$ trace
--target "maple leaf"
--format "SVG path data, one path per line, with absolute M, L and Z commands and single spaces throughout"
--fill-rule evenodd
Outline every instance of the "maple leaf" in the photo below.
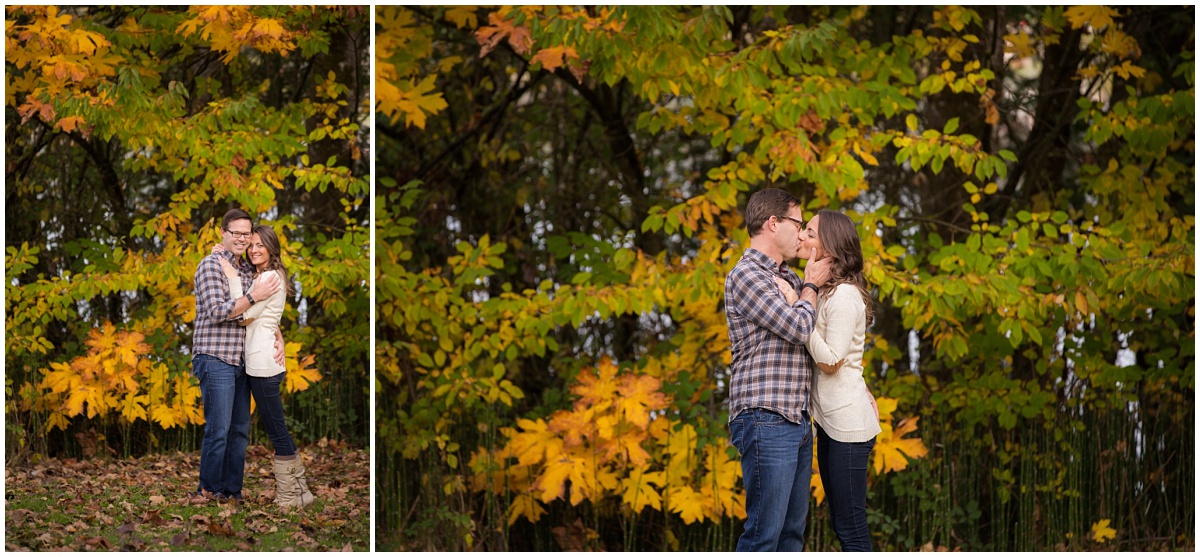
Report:
M 875 398 L 878 411 L 878 418 L 882 424 L 890 424 L 891 416 L 898 406 L 899 400 L 894 398 L 884 397 Z
M 152 407 L 150 411 L 150 419 L 159 424 L 163 429 L 168 429 L 182 424 L 178 422 L 176 414 L 171 407 L 165 404 L 160 404 Z
M 285 378 L 285 392 L 292 393 L 307 390 L 310 385 L 323 378 L 318 369 L 311 367 L 315 359 L 315 355 L 310 354 L 301 359 L 297 360 L 298 353 L 301 347 L 300 343 L 288 342 L 285 346 L 285 367 L 287 371 Z
M 1138 58 L 1142 52 L 1135 38 L 1117 29 L 1111 29 L 1105 33 L 1101 45 L 1101 51 L 1115 55 L 1120 58 Z
M 669 433 L 665 441 L 667 445 L 667 452 L 669 456 L 667 469 L 670 478 L 687 478 L 693 476 L 693 468 L 696 460 L 693 454 L 698 438 L 695 428 L 690 424 L 684 424 L 677 432 L 674 428 L 670 428 Z
M 706 519 L 706 507 L 712 503 L 699 492 L 688 486 L 677 486 L 668 489 L 669 510 L 680 515 L 686 525 Z
M 644 466 L 640 466 L 621 479 L 622 491 L 622 501 L 629 506 L 634 513 L 640 513 L 647 505 L 656 510 L 661 510 L 662 497 L 655 485 L 662 486 L 665 482 L 665 475 L 662 471 L 648 472 Z
M 146 395 L 137 395 L 132 393 L 125 396 L 120 407 L 122 416 L 131 423 L 139 419 L 147 420 L 148 416 L 145 405 L 149 403 L 149 397 Z
M 445 18 L 459 28 L 476 27 L 478 23 L 476 11 L 477 6 L 460 6 L 456 5 L 449 8 L 445 14 Z
M 547 503 L 564 495 L 566 480 L 571 482 L 569 501 L 574 506 L 586 499 L 597 497 L 606 489 L 615 489 L 619 482 L 616 474 L 598 461 L 597 456 L 582 448 L 576 448 L 562 453 L 555 459 L 547 461 L 544 471 L 535 484 L 535 489 L 542 489 L 541 500 Z
M 52 362 L 50 365 L 50 371 L 46 372 L 41 383 L 41 389 L 49 388 L 52 393 L 63 393 L 74 389 L 80 385 L 81 377 L 73 370 L 69 364 L 60 362 Z
M 1110 519 L 1103 519 L 1093 524 L 1092 529 L 1092 538 L 1097 542 L 1102 543 L 1110 539 L 1115 539 L 1116 534 L 1116 530 L 1110 527 Z
M 85 126 L 80 126 L 86 123 L 82 117 L 76 116 L 71 116 L 61 119 L 55 123 L 55 127 L 60 129 L 65 132 L 71 132 L 78 128 L 85 139 L 89 136 L 89 129 Z
M 520 465 L 529 466 L 556 458 L 563 451 L 563 441 L 555 432 L 549 431 L 547 423 L 540 418 L 536 420 L 518 419 L 517 424 L 523 431 L 512 436 L 508 444 L 509 453 L 517 458 Z
M 253 24 L 249 36 L 253 38 L 268 37 L 278 39 L 287 35 L 285 28 L 276 20 L 271 18 L 263 18 Z
M 81 386 L 68 393 L 67 399 L 64 403 L 64 413 L 69 417 L 73 417 L 81 414 L 85 403 L 91 398 L 91 388 L 86 386 Z
M 1036 51 L 1029 35 L 1023 32 L 1005 35 L 1002 37 L 1006 42 L 1004 49 L 1006 53 L 1011 53 L 1020 58 L 1032 56 Z
M 67 39 L 70 50 L 75 53 L 90 56 L 95 54 L 98 49 L 110 46 L 110 44 L 104 36 L 99 33 L 78 29 L 71 31 Z
M 1079 29 L 1085 26 L 1089 26 L 1093 29 L 1097 30 L 1101 30 L 1113 24 L 1113 18 L 1121 15 L 1115 10 L 1105 6 L 1072 6 L 1063 13 L 1070 23 L 1073 29 Z
M 512 526 L 518 518 L 524 517 L 531 523 L 536 523 L 545 512 L 541 504 L 530 493 L 518 493 L 513 500 L 509 508 L 509 514 L 508 525 Z
M 718 513 L 725 516 L 745 517 L 744 492 L 735 488 L 737 480 L 741 475 L 741 467 L 739 461 L 729 456 L 728 445 L 724 443 L 714 443 L 705 446 L 705 460 L 708 470 L 704 480 L 703 489 L 709 499 L 714 500 Z
M 480 59 L 485 57 L 500 44 L 500 42 L 506 39 L 515 52 L 520 55 L 526 55 L 532 46 L 532 39 L 529 29 L 523 26 L 517 26 L 506 17 L 510 9 L 501 9 L 489 14 L 489 25 L 479 28 L 475 34 L 477 42 L 481 45 Z
M 550 430 L 562 435 L 564 446 L 573 447 L 583 445 L 585 440 L 592 438 L 596 432 L 596 426 L 594 422 L 596 410 L 593 408 L 576 406 L 572 411 L 560 411 L 555 413 L 550 422 L 549 426 Z
M 617 390 L 620 395 L 617 404 L 617 411 L 625 420 L 644 429 L 648 427 L 651 413 L 666 408 L 668 403 L 665 395 L 659 391 L 662 382 L 654 377 L 646 375 L 626 375 Z
M 813 442 L 812 457 L 812 473 L 810 479 L 810 489 L 818 505 L 822 504 L 825 497 L 824 487 L 820 477 L 819 465 L 817 457 L 817 452 L 816 445 L 818 441 L 814 438 Z
M 595 412 L 602 412 L 609 408 L 615 399 L 618 392 L 617 367 L 609 358 L 604 357 L 595 368 L 595 374 L 587 370 L 580 373 L 576 379 L 576 384 L 571 387 L 570 391 L 581 398 L 575 403 L 577 407 L 591 408 Z
M 916 430 L 919 416 L 915 416 L 900 421 L 894 429 L 888 424 L 882 424 L 884 431 L 878 435 L 875 448 L 874 463 L 876 473 L 880 473 L 903 470 L 907 467 L 908 458 L 920 458 L 927 454 L 927 449 L 919 438 L 901 438 L 906 434 Z
M 426 94 L 435 89 L 435 75 L 426 76 L 420 83 L 413 84 L 411 79 L 408 83 L 409 87 L 406 91 L 394 87 L 396 99 L 385 104 L 381 101 L 380 110 L 386 110 L 390 108 L 398 112 L 393 121 L 401 115 L 405 117 L 406 125 L 410 124 L 424 130 L 426 119 L 426 114 L 433 114 L 449 106 L 440 92 Z M 394 93 L 386 87 L 382 89 L 382 93 L 389 95 Z
M 530 64 L 541 64 L 544 70 L 551 72 L 572 60 L 576 60 L 580 58 L 573 47 L 556 46 L 546 48 L 541 50 L 530 59 Z
M 604 461 L 612 461 L 619 455 L 624 455 L 629 463 L 638 466 L 645 464 L 651 459 L 651 455 L 644 448 L 642 444 L 647 437 L 647 433 L 643 430 L 625 431 L 620 435 L 606 439 L 602 446 L 605 453 Z
M 540 498 L 543 503 L 548 503 L 563 496 L 566 482 L 573 473 L 577 473 L 577 469 L 585 465 L 580 458 L 576 457 L 574 452 L 563 452 L 556 457 L 547 461 L 543 472 L 535 483 L 534 487 L 542 492 Z

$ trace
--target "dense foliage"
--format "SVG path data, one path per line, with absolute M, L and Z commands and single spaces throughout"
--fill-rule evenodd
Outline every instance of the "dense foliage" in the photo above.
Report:
M 9 464 L 31 455 L 80 455 L 82 440 L 104 440 L 109 449 L 128 455 L 169 448 L 195 451 L 203 418 L 189 356 L 195 307 L 192 279 L 198 262 L 218 240 L 221 215 L 239 206 L 276 230 L 297 294 L 289 299 L 282 326 L 289 354 L 286 402 L 293 433 L 301 444 L 329 436 L 367 443 L 369 193 L 367 139 L 369 12 L 362 8 L 94 6 L 73 8 L 9 7 L 6 14 L 5 335 L 6 446 Z
M 506 7 L 493 10 L 459 6 L 377 8 L 378 174 L 376 210 L 378 536 L 385 546 L 416 549 L 731 549 L 740 531 L 736 453 L 727 443 L 728 340 L 721 299 L 723 278 L 748 244 L 738 207 L 759 187 L 782 186 L 805 200 L 806 214 L 824 206 L 844 210 L 857 222 L 878 307 L 866 357 L 868 382 L 895 410 L 897 434 L 915 430 L 929 455 L 889 455 L 908 469 L 873 473 L 869 507 L 876 545 L 890 550 L 940 546 L 977 550 L 1194 547 L 1194 111 L 1194 9 L 1078 7 Z M 821 506 L 809 528 L 809 548 L 836 548 Z

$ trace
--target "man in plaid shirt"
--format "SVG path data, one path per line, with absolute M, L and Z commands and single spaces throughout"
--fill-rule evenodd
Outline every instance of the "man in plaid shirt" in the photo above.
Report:
M 809 499 L 812 455 L 812 437 L 807 404 L 815 365 L 805 346 L 816 319 L 815 308 L 818 289 L 829 277 L 828 261 L 808 261 L 805 283 L 785 262 L 798 256 L 804 223 L 799 200 L 785 191 L 769 187 L 752 195 L 746 209 L 745 220 L 750 237 L 750 246 L 725 280 L 726 310 L 732 353 L 729 405 L 731 441 L 741 453 L 747 518 L 737 551 L 802 551 Z M 801 297 L 789 305 L 774 278 L 784 279 Z
M 232 300 L 228 281 L 217 258 L 226 258 L 237 268 L 243 284 L 249 284 L 253 277 L 253 267 L 240 257 L 249 245 L 252 226 L 250 215 L 241 209 L 227 211 L 222 220 L 222 250 L 206 256 L 199 265 L 194 276 L 196 307 L 192 351 L 193 373 L 200 382 L 205 421 L 201 452 L 199 494 L 212 498 L 241 500 L 245 457 L 250 426 L 250 390 L 245 368 L 245 331 L 241 323 L 243 313 L 257 300 L 265 300 L 280 288 L 280 281 L 273 272 L 256 282 L 246 295 Z M 277 332 L 275 358 L 281 365 L 284 361 L 282 337 Z

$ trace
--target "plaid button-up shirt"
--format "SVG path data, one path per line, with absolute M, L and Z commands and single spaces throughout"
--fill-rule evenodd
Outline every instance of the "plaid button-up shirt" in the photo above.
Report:
M 231 298 L 228 280 L 216 258 L 223 257 L 231 261 L 238 270 L 243 285 L 249 285 L 253 278 L 251 268 L 227 251 L 206 256 L 199 264 L 194 276 L 194 286 L 196 302 L 196 315 L 194 324 L 192 354 L 208 354 L 234 366 L 243 365 L 246 333 L 244 327 L 239 324 L 240 316 L 230 319 L 229 315 L 235 304 L 235 300 Z
M 776 412 L 791 422 L 802 423 L 812 385 L 814 363 L 805 346 L 815 322 L 815 310 L 808 301 L 798 301 L 789 307 L 774 280 L 775 275 L 784 278 L 799 294 L 802 281 L 786 264 L 778 264 L 764 253 L 749 248 L 726 278 L 725 285 L 726 312 L 732 352 L 729 420 L 733 420 L 743 410 L 758 408 Z

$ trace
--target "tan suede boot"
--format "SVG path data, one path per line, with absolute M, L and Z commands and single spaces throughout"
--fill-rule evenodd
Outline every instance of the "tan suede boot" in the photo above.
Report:
M 274 502 L 281 507 L 304 507 L 314 502 L 314 496 L 308 489 L 302 457 L 297 453 L 296 458 L 289 460 L 274 459 L 273 464 L 276 481 L 276 488 L 277 494 Z

